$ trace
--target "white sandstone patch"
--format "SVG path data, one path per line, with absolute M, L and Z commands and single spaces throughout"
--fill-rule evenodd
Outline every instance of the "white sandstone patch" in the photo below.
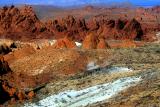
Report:
M 57 41 L 58 40 L 49 40 L 49 44 L 50 46 L 54 45 Z
M 75 43 L 77 47 L 81 47 L 82 45 L 82 43 L 76 42 Z
M 137 84 L 142 79 L 139 77 L 124 77 L 126 78 L 122 78 L 109 83 L 93 86 L 88 88 L 77 91 L 75 90 L 70 90 L 62 92 L 56 95 L 52 95 L 41 100 L 36 103 L 28 103 L 23 106 L 26 107 L 82 107 L 96 103 L 100 102 L 105 100 L 106 101 L 110 98 L 116 95 L 120 92 L 132 86 Z

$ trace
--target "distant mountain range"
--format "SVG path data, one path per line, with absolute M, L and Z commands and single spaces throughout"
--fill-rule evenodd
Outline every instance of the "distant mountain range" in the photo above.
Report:
M 113 5 L 117 4 L 116 5 L 125 3 L 134 5 L 135 6 L 151 6 L 160 5 L 160 0 L 47 0 L 41 1 L 43 0 L 39 1 L 41 0 L 1 0 L 0 3 L 0 5 L 8 5 L 15 4 L 13 5 L 18 4 L 23 4 L 38 5 L 49 5 L 60 6 L 65 7 L 72 6 L 87 5 Z

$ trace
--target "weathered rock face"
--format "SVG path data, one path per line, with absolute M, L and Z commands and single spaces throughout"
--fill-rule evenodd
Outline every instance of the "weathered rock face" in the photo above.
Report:
M 92 18 L 94 19 L 90 19 L 87 23 L 87 27 L 89 30 L 90 31 L 94 31 L 98 30 L 100 26 L 98 21 L 96 21 L 96 18 Z
M 20 84 L 17 83 L 22 80 L 20 80 L 17 82 L 15 81 L 19 79 L 19 77 L 14 74 L 11 70 L 7 62 L 3 60 L 5 59 L 1 56 L 0 57 L 0 100 L 1 98 L 0 103 L 0 105 L 6 102 L 6 101 L 10 101 L 8 100 L 15 102 L 13 101 L 19 100 L 30 99 L 34 94 L 34 92 L 30 93 L 31 92 L 27 93 L 23 90 L 19 88 L 16 87 Z
M 0 30 L 0 37 L 11 38 L 13 39 L 30 38 L 30 39 L 35 38 L 41 37 L 45 32 L 45 34 L 50 33 L 47 30 L 47 29 L 39 20 L 35 14 L 32 9 L 32 7 L 28 6 L 23 6 L 25 7 L 21 8 L 20 9 L 13 6 L 9 7 L 4 7 L 1 9 L 0 10 L 0 25 L 1 23 Z M 48 36 L 47 34 L 46 36 Z
M 136 20 L 134 19 L 129 22 L 126 22 L 128 23 L 124 26 L 124 30 L 128 37 L 126 38 L 133 39 L 142 39 L 143 33 L 140 23 Z
M 76 44 L 75 43 L 71 38 L 67 37 L 65 37 L 65 38 L 57 40 L 55 44 L 54 43 L 53 48 L 57 49 L 68 48 L 76 48 Z
M 103 34 L 106 39 L 113 39 L 124 40 L 129 39 L 133 40 L 138 39 L 142 39 L 143 37 L 143 31 L 142 31 L 140 23 L 134 19 L 130 20 L 131 21 L 127 20 L 120 20 L 120 19 L 116 21 L 112 20 L 106 21 L 102 23 L 106 24 L 99 30 L 101 30 L 100 34 Z
M 159 19 L 160 15 L 160 7 L 158 6 L 151 8 L 140 8 L 136 9 L 136 17 L 135 15 L 136 20 L 138 20 L 141 24 L 141 26 L 144 34 L 143 38 L 144 37 L 143 39 L 146 41 L 155 41 L 156 39 L 153 40 L 154 37 L 155 39 L 155 32 L 158 32 L 160 29 L 160 25 L 159 27 L 160 21 Z
M 85 49 L 104 49 L 109 48 L 109 47 L 104 38 L 103 37 L 99 37 L 99 39 L 97 35 L 94 35 L 94 33 L 90 33 L 90 34 L 86 36 L 83 42 L 82 48 Z
M 34 29 L 31 29 L 35 27 L 35 23 L 37 23 L 37 19 L 38 20 L 36 16 L 32 11 L 32 8 L 30 7 L 25 7 L 24 9 L 20 10 L 19 9 L 14 7 L 15 6 L 10 6 L 12 7 L 3 7 L 3 9 L 1 9 L 1 16 L 0 16 L 2 28 L 1 26 L 1 32 L 8 31 L 12 32 L 13 31 L 23 30 L 22 31 L 28 30 L 32 32 L 33 30 Z M 18 29 L 15 29 L 16 28 Z
M 51 20 L 47 22 L 46 21 L 47 28 L 48 28 L 53 32 L 55 33 L 57 39 L 58 38 L 64 37 L 63 34 L 64 36 L 66 32 L 70 32 L 73 35 L 74 39 L 83 40 L 86 32 L 87 32 L 87 29 L 86 24 L 84 19 L 76 18 L 75 18 L 72 16 L 68 16 L 68 17 L 60 19 L 56 19 L 52 21 Z M 61 35 L 63 36 L 60 36 Z
M 82 47 L 82 48 L 87 49 L 96 49 L 97 48 L 98 38 L 97 36 L 92 33 L 90 33 L 90 34 L 86 36 L 83 42 Z
M 155 13 L 159 12 L 159 7 L 157 7 L 150 9 L 137 9 L 135 13 L 136 13 L 135 19 L 122 17 L 121 19 L 115 18 L 109 18 L 101 17 L 101 15 L 95 17 L 91 16 L 92 17 L 88 19 L 82 16 L 81 18 L 79 17 L 69 16 L 64 18 L 60 18 L 52 20 L 47 21 L 46 23 L 42 23 L 37 17 L 30 6 L 25 6 L 22 8 L 17 8 L 13 6 L 10 7 L 4 7 L 0 9 L 0 38 L 7 38 L 19 40 L 20 39 L 24 40 L 31 39 L 38 39 L 47 38 L 45 39 L 52 38 L 53 40 L 54 36 L 57 39 L 66 37 L 65 36 L 66 32 L 70 32 L 73 37 L 74 40 L 79 41 L 83 41 L 86 35 L 91 32 L 95 33 L 95 35 L 104 35 L 105 40 L 106 39 L 111 39 L 124 40 L 129 39 L 133 40 L 138 39 L 147 40 L 145 39 L 144 39 L 144 35 L 148 35 L 148 33 L 156 31 L 160 29 L 159 25 L 150 22 L 155 22 L 159 21 L 158 16 L 153 14 L 153 15 L 149 14 L 153 11 Z M 144 22 L 149 21 L 148 25 L 147 23 Z M 147 26 L 150 25 L 152 26 Z
M 145 39 L 148 34 L 150 35 L 154 33 L 152 32 L 158 31 L 160 28 L 158 23 L 160 23 L 159 18 L 159 10 L 159 6 L 152 8 L 139 8 L 135 9 L 135 12 L 131 13 L 126 9 L 120 8 L 113 8 L 105 9 L 99 8 L 100 9 L 99 11 L 106 11 L 106 13 L 102 14 L 99 13 L 98 15 L 94 16 L 92 12 L 95 12 L 93 7 L 89 7 L 89 11 L 88 8 L 86 11 L 90 13 L 83 13 L 86 15 L 83 17 L 83 14 L 77 17 L 69 16 L 65 18 L 61 19 L 60 18 L 52 21 L 49 22 L 51 23 L 47 23 L 47 27 L 54 32 L 56 32 L 56 37 L 59 38 L 61 37 L 58 35 L 64 34 L 62 33 L 69 31 L 73 32 L 73 35 L 75 39 L 79 41 L 83 41 L 85 37 L 89 32 L 94 32 L 96 36 L 97 35 L 104 35 L 105 39 L 128 40 L 126 39 L 135 40 L 141 40 L 153 41 L 152 36 L 151 40 L 149 39 Z M 117 17 L 113 17 L 114 15 L 110 13 L 112 10 L 117 12 L 126 11 L 126 14 L 119 14 L 115 16 Z M 97 7 L 96 9 L 95 9 L 98 14 L 98 9 Z M 78 17 L 82 17 L 82 18 L 78 18 Z M 151 36 L 147 37 L 147 38 L 151 38 L 149 37 Z M 64 37 L 64 36 L 60 36 L 62 37 Z
M 104 38 L 107 39 L 133 39 L 131 40 L 138 39 L 143 39 L 143 32 L 141 26 L 141 25 L 136 19 L 128 20 L 124 20 L 120 19 L 116 20 L 112 20 L 100 18 L 98 19 L 95 17 L 89 20 L 79 19 L 80 18 L 75 18 L 72 16 L 68 16 L 68 17 L 61 19 L 51 21 L 47 22 L 47 27 L 51 30 L 56 33 L 56 37 L 59 38 L 61 38 L 62 37 L 58 35 L 62 35 L 66 32 L 71 32 L 74 39 L 79 41 L 83 41 L 88 32 L 92 32 L 96 34 L 94 35 L 104 35 Z
M 105 49 L 110 48 L 108 44 L 106 42 L 104 38 L 100 38 L 98 44 L 97 45 L 97 49 Z
M 0 99 L 0 104 L 3 104 L 8 101 L 11 103 L 15 103 L 17 101 L 21 101 L 33 98 L 34 94 L 35 95 L 33 91 L 31 92 L 33 93 L 28 92 L 30 93 L 25 93 L 25 91 L 20 89 L 18 89 L 14 87 L 13 87 L 10 85 L 8 80 L 1 80 L 0 78 L 0 97 L 1 101 Z

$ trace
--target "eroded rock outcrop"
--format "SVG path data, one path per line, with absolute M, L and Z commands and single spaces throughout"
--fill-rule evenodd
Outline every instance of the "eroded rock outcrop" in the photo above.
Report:
M 9 101 L 13 103 L 14 102 L 17 100 L 21 101 L 25 99 L 29 99 L 32 98 L 33 95 L 36 95 L 32 93 L 34 93 L 35 92 L 29 93 L 31 92 L 25 92 L 24 90 L 17 87 L 18 86 L 18 82 L 16 82 L 16 78 L 17 80 L 18 78 L 11 70 L 7 62 L 5 61 L 4 60 L 3 56 L 0 56 L 0 100 L 1 98 L 0 103 L 0 105 L 3 104 L 7 101 Z
M 60 36 L 58 35 L 62 35 L 66 32 L 71 32 L 74 39 L 79 41 L 83 41 L 86 35 L 90 32 L 96 33 L 94 34 L 97 35 L 104 35 L 104 38 L 107 39 L 113 39 L 124 40 L 129 39 L 133 40 L 138 39 L 140 40 L 143 39 L 143 31 L 141 27 L 141 25 L 136 19 L 128 20 L 124 19 L 126 20 L 121 19 L 115 20 L 110 19 L 98 18 L 95 17 L 88 20 L 86 20 L 82 18 L 76 18 L 72 16 L 68 16 L 68 17 L 61 19 L 56 19 L 52 21 L 47 22 L 47 27 L 51 30 L 56 33 L 55 37 L 60 38 L 64 36 Z
M 110 48 L 110 47 L 107 42 L 106 42 L 104 38 L 100 38 L 98 44 L 97 45 L 97 49 L 105 49 Z
M 92 18 L 94 19 L 90 19 L 87 23 L 87 27 L 89 30 L 90 31 L 94 31 L 98 30 L 100 26 L 98 20 L 97 22 L 96 18 Z
M 83 42 L 82 47 L 82 48 L 87 49 L 96 49 L 97 48 L 98 38 L 94 33 L 90 33 L 90 34 L 86 36 Z
M 36 39 L 47 38 L 45 39 L 52 38 L 53 40 L 54 36 L 56 39 L 63 38 L 66 32 L 71 32 L 73 37 L 74 37 L 74 40 L 81 42 L 83 41 L 85 37 L 89 32 L 94 32 L 96 36 L 97 35 L 104 35 L 105 40 L 106 39 L 111 39 L 124 40 L 128 39 L 135 40 L 145 40 L 146 35 L 151 34 L 151 32 L 154 32 L 160 29 L 159 25 L 158 24 L 159 18 L 157 14 L 150 14 L 153 13 L 159 13 L 159 8 L 158 6 L 150 9 L 140 8 L 136 9 L 135 12 L 135 17 L 131 17 L 127 14 L 124 14 L 125 17 L 121 17 L 121 15 L 120 14 L 118 18 L 112 18 L 104 14 L 97 15 L 97 16 L 83 17 L 83 15 L 80 17 L 75 17 L 71 15 L 61 18 L 56 18 L 52 20 L 47 21 L 46 23 L 42 23 L 37 17 L 33 10 L 31 6 L 25 6 L 21 8 L 17 8 L 13 6 L 9 7 L 4 7 L 0 9 L 0 37 L 14 39 L 20 39 L 24 40 L 29 39 Z M 102 9 L 103 11 L 105 10 L 108 12 L 114 10 L 114 8 L 110 8 L 108 9 Z M 125 9 L 121 9 L 118 11 L 126 11 Z M 115 8 L 116 11 L 119 8 Z M 90 9 L 93 10 L 91 6 Z
M 66 17 L 61 19 L 57 19 L 51 20 L 46 23 L 47 27 L 48 28 L 53 32 L 55 33 L 56 38 L 61 38 L 65 36 L 63 36 L 66 32 L 70 32 L 73 36 L 75 40 L 79 40 L 81 41 L 83 40 L 85 35 L 87 31 L 88 30 L 84 19 L 82 18 L 76 18 L 72 16 L 70 16 L 70 15 Z
M 134 40 L 135 39 L 142 39 L 143 33 L 140 23 L 135 19 L 131 20 L 131 21 L 126 23 L 126 25 L 125 25 L 123 30 L 124 30 L 127 35 L 127 38 Z
M 68 49 L 76 48 L 77 47 L 74 41 L 70 38 L 66 36 L 67 37 L 65 37 L 61 39 L 57 40 L 53 46 L 53 48 L 57 49 L 70 48 Z
M 103 22 L 105 24 L 102 28 L 101 26 L 101 33 L 99 34 L 103 34 L 106 39 L 111 39 L 124 40 L 129 39 L 134 40 L 139 39 L 140 41 L 143 37 L 143 33 L 140 23 L 136 20 L 135 19 L 129 20 L 120 20 L 120 19 L 116 21 L 115 20 L 111 20 Z
M 103 36 L 101 37 L 99 37 L 93 33 L 90 33 L 90 34 L 86 36 L 83 42 L 82 47 L 84 49 L 104 49 L 109 48 L 109 47 Z
M 32 7 L 28 6 L 25 6 L 21 8 L 17 8 L 13 6 L 9 7 L 4 7 L 0 9 L 0 25 L 1 23 L 0 30 L 0 37 L 2 36 L 6 38 L 17 39 L 24 39 L 28 38 L 30 39 L 37 38 L 41 38 L 43 35 L 44 37 L 42 38 L 48 37 L 49 37 L 49 33 L 50 33 L 45 26 L 39 20 L 36 15 L 33 11 Z
M 0 11 L 0 22 L 1 26 L 0 27 L 0 36 L 3 36 L 2 35 L 7 38 L 16 39 L 34 39 L 39 38 L 37 39 L 44 38 L 52 38 L 54 37 L 60 39 L 58 38 L 63 38 L 66 32 L 70 32 L 74 38 L 74 40 L 81 41 L 83 41 L 85 37 L 89 32 L 93 32 L 96 34 L 100 35 L 104 35 L 105 39 L 133 39 L 131 40 L 139 39 L 143 39 L 143 35 L 145 31 L 149 33 L 148 28 L 142 28 L 140 23 L 135 19 L 130 20 L 130 19 L 125 20 L 119 19 L 106 19 L 102 17 L 95 17 L 88 19 L 90 20 L 83 19 L 85 18 L 74 17 L 70 15 L 64 18 L 60 18 L 48 21 L 45 24 L 40 21 L 37 17 L 32 8 L 33 7 L 27 6 L 22 7 L 24 8 L 17 8 L 13 6 L 9 7 L 3 7 Z M 157 28 L 156 25 L 155 28 Z

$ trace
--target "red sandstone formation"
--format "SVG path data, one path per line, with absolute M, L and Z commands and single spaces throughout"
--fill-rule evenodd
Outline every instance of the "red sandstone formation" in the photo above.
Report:
M 0 11 L 0 38 L 5 37 L 5 38 L 18 39 L 24 40 L 29 39 L 54 38 L 52 37 L 59 38 L 63 38 L 66 32 L 70 32 L 75 40 L 78 41 L 83 41 L 87 33 L 92 32 L 94 32 L 96 36 L 97 35 L 104 35 L 105 39 L 113 39 L 124 40 L 129 39 L 133 40 L 137 39 L 142 40 L 140 39 L 145 40 L 146 36 L 152 32 L 154 32 L 160 29 L 160 25 L 157 24 L 159 20 L 158 15 L 154 14 L 151 12 L 155 13 L 159 12 L 159 7 L 157 7 L 150 9 L 145 9 L 141 8 L 136 10 L 135 15 L 136 16 L 132 18 L 130 14 L 126 14 L 126 17 L 118 16 L 115 17 L 117 18 L 112 18 L 107 15 L 100 14 L 96 16 L 92 15 L 92 10 L 96 10 L 92 7 L 89 7 L 89 12 L 91 12 L 90 18 L 88 19 L 82 16 L 81 18 L 70 15 L 68 17 L 60 18 L 56 18 L 53 20 L 47 21 L 46 23 L 42 23 L 37 17 L 32 8 L 28 6 L 26 6 L 22 8 L 17 8 L 13 6 L 10 7 L 3 7 Z M 115 8 L 111 8 L 105 9 L 97 8 L 96 7 L 97 13 L 99 9 L 102 11 L 111 12 L 111 10 L 116 11 L 119 9 Z M 119 11 L 124 11 L 128 11 L 125 9 L 120 9 Z M 85 12 L 86 10 L 81 9 Z
M 62 39 L 58 39 L 57 41 L 53 46 L 53 48 L 57 49 L 68 48 L 76 48 L 76 46 L 75 42 L 70 39 L 72 38 L 66 37 Z
M 83 42 L 82 47 L 84 49 L 104 49 L 109 48 L 109 47 L 104 38 L 105 37 L 99 37 L 99 40 L 97 36 L 98 35 L 93 34 L 95 33 L 90 33 L 90 34 L 86 36 Z
M 82 47 L 82 48 L 87 49 L 96 49 L 97 48 L 98 38 L 97 36 L 92 33 L 90 33 L 90 34 L 86 36 L 83 42 Z
M 106 36 L 104 37 L 107 39 L 116 39 L 120 40 L 125 39 L 133 39 L 131 40 L 138 39 L 145 40 L 146 36 L 147 36 L 156 32 L 160 30 L 160 21 L 159 19 L 160 15 L 158 12 L 159 8 L 158 6 L 153 8 L 135 8 L 137 9 L 129 8 L 117 8 L 119 7 L 111 8 L 100 8 L 102 7 L 97 8 L 93 6 L 87 6 L 86 8 L 69 10 L 62 12 L 58 18 L 58 21 L 56 20 L 56 24 L 58 27 L 58 29 L 63 29 L 63 31 L 68 31 L 68 27 L 62 26 L 63 24 L 61 23 L 66 23 L 65 19 L 69 19 L 70 18 L 66 17 L 63 18 L 63 22 L 61 21 L 60 21 L 62 16 L 67 16 L 65 15 L 70 14 L 75 17 L 71 18 L 72 19 L 74 23 L 77 23 L 77 20 L 84 20 L 85 30 L 84 34 L 89 33 L 87 32 L 93 31 L 96 35 L 96 32 L 99 36 L 101 33 Z M 78 40 L 83 40 L 85 36 L 82 36 L 82 32 L 77 32 L 80 30 L 76 30 L 76 32 L 72 35 L 77 38 L 75 39 Z M 74 26 L 74 29 L 78 29 L 77 26 L 74 25 L 76 24 L 72 24 L 70 25 Z M 58 34 L 59 36 L 59 32 L 56 32 L 56 38 Z M 153 36 L 152 38 L 154 38 L 155 34 L 151 36 Z M 147 41 L 153 41 L 152 39 L 150 40 Z M 55 14 L 55 19 L 56 19 L 56 15 Z M 53 28 L 52 26 L 51 30 Z M 127 31 L 130 30 L 129 32 Z
M 103 49 L 110 48 L 108 44 L 105 40 L 104 38 L 100 38 L 98 44 L 97 45 L 97 49 Z
M 69 32 L 73 35 L 74 39 L 83 40 L 87 31 L 87 29 L 86 24 L 84 19 L 75 18 L 72 16 L 68 16 L 68 17 L 60 19 L 56 19 L 52 21 L 51 20 L 46 23 L 47 27 L 48 28 L 53 32 L 55 33 L 56 38 L 60 38 L 65 37 L 60 35 L 64 35 L 65 32 Z
M 23 90 L 16 88 L 12 87 L 9 83 L 11 83 L 7 80 L 0 79 L 0 91 L 1 89 L 0 93 L 0 97 L 1 101 L 0 99 L 0 104 L 2 104 L 6 102 L 7 101 L 11 101 L 11 103 L 14 103 L 16 101 L 23 101 L 24 100 L 33 98 L 34 94 L 35 95 L 33 91 L 29 92 L 28 94 Z
M 100 27 L 99 22 L 95 19 L 97 18 L 92 18 L 94 19 L 90 19 L 87 23 L 87 28 L 91 31 L 97 31 L 99 28 Z
M 44 24 L 40 22 L 36 15 L 33 11 L 31 7 L 29 6 L 24 6 L 23 8 L 19 9 L 13 6 L 9 7 L 4 7 L 0 9 L 0 37 L 6 38 L 17 39 L 27 39 L 25 38 L 31 39 L 44 37 L 42 38 L 48 38 L 50 34 L 51 33 L 47 31 L 47 29 Z
M 28 93 L 28 97 L 29 99 L 33 99 L 33 98 L 35 95 L 34 91 L 32 91 Z
M 0 57 L 0 100 L 1 98 L 0 103 L 1 104 L 10 99 L 10 97 L 12 97 L 14 95 L 15 91 L 15 89 L 8 86 L 8 82 L 4 80 L 3 80 L 2 76 L 5 74 L 6 76 L 6 74 L 11 72 L 11 71 L 7 62 L 3 60 L 5 59 L 1 56 Z
M 34 92 L 33 91 L 28 93 L 28 94 L 23 90 L 19 89 L 21 88 L 16 88 L 18 85 L 19 84 L 14 81 L 19 78 L 15 76 L 15 75 L 11 70 L 7 62 L 3 60 L 5 59 L 1 56 L 0 57 L 0 105 L 6 102 L 6 101 L 10 101 L 9 100 L 13 102 L 14 101 L 18 100 L 23 101 L 21 100 L 33 98 L 34 94 Z
M 116 20 L 118 21 L 111 20 L 102 22 L 105 24 L 104 27 L 101 27 L 101 33 L 99 30 L 100 34 L 103 34 L 105 38 L 110 39 L 124 40 L 129 39 L 133 40 L 137 39 L 141 40 L 143 37 L 143 31 L 142 31 L 140 23 L 134 19 L 130 20 L 132 21 L 126 20 Z
M 158 7 L 148 8 L 140 8 L 136 9 L 136 14 L 135 18 L 141 23 L 142 29 L 144 33 L 145 37 L 144 39 L 146 42 L 146 37 L 147 38 L 150 38 L 150 35 L 153 34 L 151 39 L 148 39 L 147 41 L 153 41 L 152 38 L 154 38 L 155 32 L 159 31 L 160 29 L 160 25 L 159 27 L 160 22 L 159 17 L 160 17 L 160 13 L 158 11 L 159 7 L 157 6 Z
M 143 39 L 143 32 L 141 26 L 141 25 L 136 19 L 128 20 L 120 20 L 122 19 L 115 20 L 111 20 L 100 18 L 101 19 L 96 19 L 96 17 L 87 21 L 83 19 L 75 18 L 73 16 L 69 16 L 65 18 L 64 17 L 61 21 L 60 19 L 58 20 L 51 21 L 47 23 L 48 28 L 54 32 L 56 34 L 57 38 L 62 37 L 58 36 L 66 32 L 71 32 L 74 39 L 80 41 L 84 40 L 85 36 L 88 32 L 92 32 L 96 34 L 94 35 L 104 35 L 105 39 L 120 39 L 120 40 L 124 39 L 129 39 L 133 40 L 138 39 L 140 40 Z

